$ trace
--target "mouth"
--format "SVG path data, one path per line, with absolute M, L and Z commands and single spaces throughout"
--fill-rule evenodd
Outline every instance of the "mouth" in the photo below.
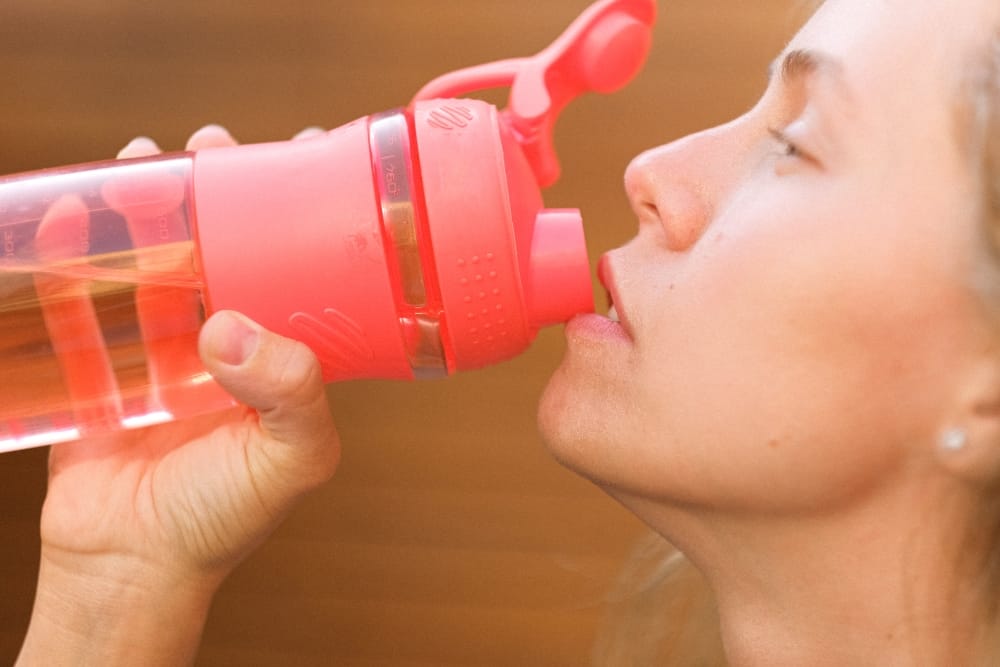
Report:
M 627 322 L 627 318 L 623 317 L 624 311 L 618 296 L 609 254 L 605 254 L 601 258 L 598 264 L 597 272 L 598 280 L 605 290 L 606 298 L 608 307 L 606 318 L 618 324 L 631 336 L 631 332 Z

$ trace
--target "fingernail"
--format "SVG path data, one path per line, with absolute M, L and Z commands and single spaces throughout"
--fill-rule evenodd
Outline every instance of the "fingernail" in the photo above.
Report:
M 293 138 L 295 140 L 301 140 L 308 139 L 325 134 L 325 130 L 319 127 L 308 127 L 296 134 Z
M 219 124 L 212 123 L 204 126 L 197 130 L 189 139 L 189 143 L 192 141 L 204 142 L 212 146 L 224 146 L 237 143 L 235 139 L 227 128 Z
M 210 132 L 210 133 L 222 135 L 228 138 L 232 138 L 230 131 L 224 126 L 218 123 L 209 123 L 201 128 L 201 131 Z
M 119 152 L 119 156 L 130 156 L 139 157 L 157 154 L 161 151 L 158 145 L 149 137 L 141 136 L 133 139 L 123 148 Z
M 212 328 L 208 341 L 209 353 L 223 363 L 233 366 L 239 366 L 246 362 L 256 350 L 259 343 L 259 331 L 241 316 L 230 312 L 220 312 L 211 318 L 208 325 Z

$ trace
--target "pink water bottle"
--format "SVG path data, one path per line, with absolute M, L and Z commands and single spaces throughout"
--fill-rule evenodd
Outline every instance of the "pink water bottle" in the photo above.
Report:
M 197 352 L 198 330 L 209 313 L 221 309 L 239 310 L 273 331 L 303 341 L 318 355 L 327 381 L 361 378 L 413 379 L 438 376 L 499 362 L 524 351 L 539 329 L 593 309 L 587 257 L 579 211 L 544 209 L 540 191 L 559 177 L 551 130 L 559 113 L 575 97 L 588 91 L 613 92 L 635 76 L 648 54 L 656 0 L 604 0 L 591 6 L 549 47 L 534 57 L 503 61 L 456 72 L 437 79 L 419 92 L 408 108 L 368 116 L 312 139 L 215 149 L 46 170 L 0 179 L 0 452 L 69 441 L 91 434 L 140 427 L 228 407 L 233 402 L 202 367 Z M 503 110 L 459 95 L 498 86 L 511 86 L 509 106 Z

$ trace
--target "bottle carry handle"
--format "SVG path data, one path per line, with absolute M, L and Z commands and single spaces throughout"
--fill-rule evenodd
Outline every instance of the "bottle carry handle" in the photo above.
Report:
M 560 167 L 553 143 L 553 127 L 562 110 L 578 96 L 591 91 L 605 94 L 614 92 L 625 86 L 639 72 L 649 52 L 656 15 L 656 0 L 604 0 L 593 5 L 577 18 L 551 45 L 532 57 L 509 59 L 463 69 L 434 79 L 420 90 L 411 103 L 432 99 L 457 97 L 480 90 L 509 86 L 511 90 L 508 107 L 501 112 L 527 157 L 540 187 L 547 187 L 559 179 Z

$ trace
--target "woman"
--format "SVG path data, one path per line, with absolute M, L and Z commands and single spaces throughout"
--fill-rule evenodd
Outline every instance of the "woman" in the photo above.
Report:
M 732 664 L 972 664 L 977 656 L 995 665 L 1000 655 L 974 652 L 993 622 L 996 586 L 994 570 L 1000 440 L 1000 366 L 993 236 L 997 210 L 992 155 L 983 151 L 995 148 L 996 43 L 999 13 L 995 2 L 871 2 L 828 1 L 776 62 L 769 88 L 755 109 L 731 123 L 647 153 L 630 165 L 625 182 L 640 222 L 637 238 L 605 259 L 602 272 L 621 323 L 582 317 L 568 326 L 568 353 L 541 407 L 542 427 L 558 459 L 601 485 L 682 550 L 705 575 L 717 596 L 726 652 Z
M 629 167 L 625 183 L 640 223 L 636 239 L 603 260 L 600 274 L 615 303 L 616 318 L 580 317 L 567 327 L 568 351 L 542 402 L 539 421 L 553 452 L 563 464 L 593 480 L 675 544 L 704 575 L 717 599 L 726 658 L 733 665 L 996 664 L 994 536 L 1000 523 L 1000 365 L 996 261 L 992 225 L 999 221 L 997 191 L 1000 8 L 991 0 L 828 0 L 776 61 L 770 85 L 756 108 L 733 122 L 642 155 Z M 240 558 L 264 537 L 301 494 L 333 473 L 338 451 L 312 356 L 235 315 L 222 313 L 205 325 L 201 353 L 222 384 L 261 415 L 218 424 L 200 423 L 151 431 L 136 445 L 109 440 L 53 451 L 50 489 L 43 515 L 43 554 L 39 594 L 20 663 L 174 664 L 191 659 L 212 593 Z M 215 128 L 195 141 L 227 141 Z

